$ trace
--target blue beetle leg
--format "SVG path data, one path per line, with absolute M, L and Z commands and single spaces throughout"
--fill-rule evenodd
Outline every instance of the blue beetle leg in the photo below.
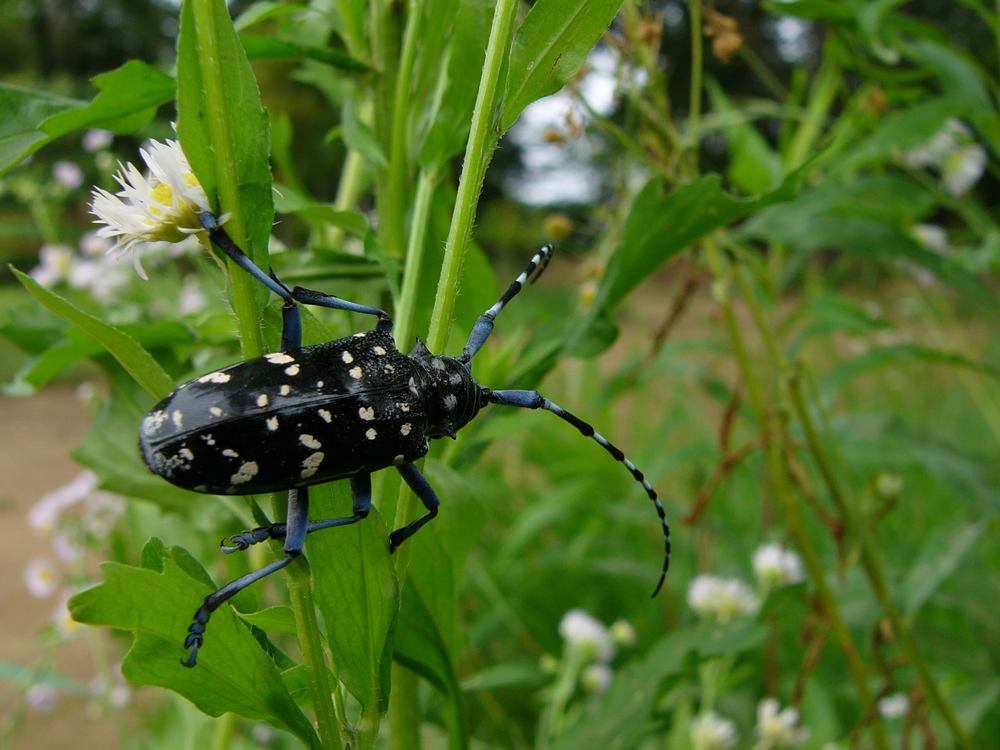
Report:
M 270 526 L 254 528 L 226 538 L 220 544 L 220 551 L 225 554 L 242 551 L 255 544 L 272 539 L 284 538 L 286 534 L 286 524 L 274 524 Z
M 591 438 L 600 445 L 616 460 L 622 463 L 642 486 L 653 503 L 661 523 L 664 540 L 664 559 L 660 576 L 652 595 L 654 598 L 662 587 L 669 567 L 671 550 L 670 530 L 664 509 L 655 491 L 643 474 L 621 451 L 586 422 L 541 395 L 537 391 L 525 390 L 495 390 L 488 393 L 489 402 L 497 404 L 532 409 L 542 409 L 550 412 L 577 428 L 583 435 Z
M 259 580 L 285 567 L 294 559 L 301 554 L 308 523 L 308 493 L 305 487 L 288 491 L 288 502 L 287 521 L 285 525 L 285 558 L 275 561 L 260 569 L 247 574 L 227 584 L 206 597 L 201 607 L 196 611 L 184 643 L 191 651 L 181 662 L 185 667 L 194 667 L 197 660 L 197 653 L 204 640 L 204 634 L 211 614 L 220 606 L 239 592 Z
M 211 213 L 206 212 L 201 214 L 199 218 L 203 226 L 208 231 L 211 242 L 224 253 L 240 267 L 288 303 L 293 303 L 293 298 L 287 287 L 282 283 L 272 278 L 261 270 L 228 235 Z
M 407 463 L 396 467 L 404 480 L 422 502 L 428 512 L 406 526 L 392 532 L 389 538 L 390 552 L 394 552 L 403 542 L 414 534 L 425 524 L 437 515 L 440 502 L 434 490 L 413 463 Z
M 292 291 L 292 295 L 299 303 L 376 316 L 378 320 L 376 330 L 387 332 L 392 332 L 393 323 L 386 312 L 378 308 L 353 302 L 331 295 L 297 286 Z
M 514 280 L 495 305 L 490 308 L 478 318 L 467 342 L 458 360 L 464 363 L 468 363 L 482 347 L 492 332 L 495 318 L 504 308 L 521 290 L 526 282 L 533 282 L 538 278 L 548 265 L 553 249 L 552 245 L 545 245 L 534 255 L 520 275 Z

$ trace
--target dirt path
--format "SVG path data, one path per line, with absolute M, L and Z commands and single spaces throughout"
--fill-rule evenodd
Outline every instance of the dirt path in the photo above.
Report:
M 80 470 L 68 456 L 85 432 L 89 416 L 70 388 L 50 388 L 31 399 L 0 398 L 0 528 L 4 530 L 0 551 L 0 603 L 0 660 L 27 666 L 40 666 L 47 657 L 58 672 L 86 683 L 95 673 L 85 635 L 68 644 L 48 649 L 43 648 L 37 633 L 50 624 L 59 594 L 41 600 L 28 594 L 23 575 L 27 561 L 35 557 L 55 558 L 49 542 L 30 529 L 25 518 L 28 510 L 42 495 L 73 479 Z M 86 698 L 61 693 L 56 707 L 48 714 L 29 713 L 10 747 L 55 750 L 84 747 L 109 748 L 119 747 L 107 718 L 96 717 Z M 0 724 L 5 724 L 20 704 L 21 691 L 5 679 L 0 679 Z M 6 738 L 0 735 L 0 746 L 7 747 Z

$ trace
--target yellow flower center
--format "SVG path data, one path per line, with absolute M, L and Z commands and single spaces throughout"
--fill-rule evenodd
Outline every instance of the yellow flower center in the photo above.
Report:
M 151 191 L 151 197 L 158 203 L 165 206 L 173 206 L 173 191 L 169 184 L 160 181 Z M 152 207 L 150 212 L 153 212 Z

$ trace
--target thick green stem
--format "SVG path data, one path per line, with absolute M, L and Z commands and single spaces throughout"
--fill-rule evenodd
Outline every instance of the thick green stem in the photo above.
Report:
M 389 721 L 391 750 L 409 750 L 420 747 L 420 732 L 421 718 L 417 691 L 418 677 L 414 672 L 395 662 L 392 667 L 392 691 L 390 695 Z
M 219 205 L 230 215 L 226 230 L 236 243 L 246 249 L 251 258 L 260 266 L 267 268 L 267 247 L 256 249 L 248 246 L 246 229 L 240 200 L 238 179 L 234 169 L 235 155 L 231 153 L 227 113 L 223 105 L 225 101 L 221 69 L 222 61 L 213 7 L 215 0 L 192 0 L 196 39 L 201 57 L 205 99 L 204 106 L 210 131 L 217 176 Z M 233 306 L 236 315 L 243 358 L 260 357 L 264 348 L 256 297 L 258 284 L 228 259 L 229 275 Z
M 428 335 L 428 345 L 432 352 L 442 352 L 447 344 L 451 321 L 458 292 L 464 259 L 486 169 L 499 135 L 493 128 L 494 117 L 501 95 L 500 78 L 509 52 L 518 0 L 498 0 L 494 14 L 474 111 L 454 210 L 445 249 L 444 258 Z

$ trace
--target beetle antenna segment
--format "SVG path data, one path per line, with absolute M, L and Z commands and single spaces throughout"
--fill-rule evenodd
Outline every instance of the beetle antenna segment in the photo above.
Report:
M 600 445 L 616 460 L 624 464 L 636 481 L 641 484 L 655 507 L 661 523 L 664 539 L 664 559 L 661 574 L 652 595 L 656 596 L 662 587 L 669 567 L 671 549 L 670 530 L 664 509 L 655 491 L 643 474 L 629 459 L 624 456 L 623 452 L 600 434 L 589 424 L 541 395 L 537 391 L 525 390 L 495 390 L 489 392 L 488 397 L 491 403 L 531 409 L 541 409 L 549 411 L 575 427 L 584 435 L 593 439 Z
M 461 354 L 457 359 L 463 363 L 469 363 L 475 355 L 481 348 L 492 332 L 495 318 L 504 308 L 521 290 L 525 284 L 529 282 L 533 283 L 543 273 L 549 262 L 553 251 L 553 245 L 546 244 L 531 259 L 522 273 L 514 280 L 495 305 L 490 308 L 478 318 L 467 342 Z

